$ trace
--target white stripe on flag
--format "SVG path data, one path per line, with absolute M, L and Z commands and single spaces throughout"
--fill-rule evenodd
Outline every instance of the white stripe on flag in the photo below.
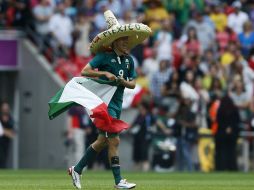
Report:
M 78 83 L 82 83 L 82 86 L 88 89 L 97 96 L 101 98 L 104 103 L 108 105 L 112 98 L 117 88 L 116 86 L 110 86 L 112 85 L 98 83 L 97 81 L 93 81 L 93 80 L 81 77 L 74 77 L 73 80 L 74 80 Z
M 71 102 L 75 102 L 85 107 L 90 110 L 94 109 L 94 108 L 103 103 L 104 103 L 108 104 L 110 101 L 116 90 L 116 87 L 105 84 L 100 84 L 92 80 L 80 77 L 76 77 L 69 81 L 64 88 L 63 92 L 58 102 L 60 103 Z M 90 89 L 94 89 L 95 92 L 96 90 L 96 94 L 94 94 Z M 88 90 L 86 86 L 90 88 Z M 85 85 L 83 85 L 79 84 L 81 83 Z

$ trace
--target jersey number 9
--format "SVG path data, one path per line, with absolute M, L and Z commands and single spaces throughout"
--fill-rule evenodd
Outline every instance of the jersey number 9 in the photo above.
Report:
M 119 76 L 123 78 L 124 74 L 124 71 L 123 70 L 119 70 Z

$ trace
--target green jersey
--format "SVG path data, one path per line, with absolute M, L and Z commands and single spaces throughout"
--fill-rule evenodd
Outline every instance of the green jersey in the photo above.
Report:
M 100 53 L 95 56 L 89 63 L 93 69 L 97 68 L 100 71 L 107 71 L 113 74 L 117 77 L 119 76 L 124 78 L 126 80 L 133 80 L 137 76 L 134 68 L 134 64 L 133 60 L 130 55 L 119 56 L 114 52 L 107 52 L 105 53 Z M 118 86 L 116 91 L 111 100 L 108 106 L 109 114 L 115 118 L 120 118 L 120 114 L 122 109 L 123 95 L 125 87 L 123 86 Z M 101 79 L 106 80 L 109 80 L 104 76 L 103 76 L 99 78 Z

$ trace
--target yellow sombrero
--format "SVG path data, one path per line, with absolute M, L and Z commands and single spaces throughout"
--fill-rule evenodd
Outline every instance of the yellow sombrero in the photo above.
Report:
M 119 38 L 123 37 L 128 36 L 129 43 L 128 44 L 128 48 L 131 49 L 137 45 L 141 43 L 148 37 L 152 34 L 151 30 L 148 26 L 141 23 L 135 23 L 120 25 L 117 20 L 113 13 L 109 10 L 104 12 L 104 16 L 107 23 L 108 29 L 105 31 L 98 34 L 92 41 L 90 45 L 90 49 L 93 54 L 95 54 L 99 52 L 105 51 L 111 48 L 111 46 L 112 42 Z

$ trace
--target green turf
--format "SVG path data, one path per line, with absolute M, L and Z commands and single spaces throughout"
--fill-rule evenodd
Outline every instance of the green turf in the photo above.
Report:
M 131 173 L 123 172 L 123 174 L 129 181 L 137 183 L 137 190 L 254 190 L 254 173 L 213 173 L 209 174 L 199 173 L 137 173 Z M 66 175 L 66 171 L 58 170 L 51 171 L 45 170 L 20 170 L 16 171 L 6 170 L 0 170 L 0 190 L 10 190 L 14 189 L 23 190 L 42 190 L 73 189 L 70 177 Z M 113 181 L 111 172 L 94 172 L 89 171 L 84 174 L 82 178 L 82 189 L 91 190 L 108 190 L 113 189 Z

